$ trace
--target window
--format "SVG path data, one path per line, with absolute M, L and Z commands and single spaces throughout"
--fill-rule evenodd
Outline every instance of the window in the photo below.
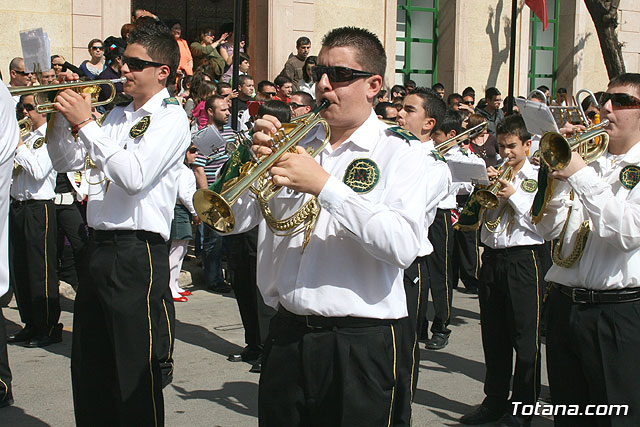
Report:
M 437 52 L 438 0 L 398 0 L 396 35 L 395 84 L 402 84 L 409 79 L 414 80 L 418 86 L 430 87 L 436 82 Z
M 528 78 L 529 92 L 542 85 L 548 86 L 552 93 L 555 93 L 557 65 L 558 25 L 558 10 L 559 0 L 547 0 L 546 4 L 547 6 L 548 26 L 546 31 L 543 31 L 543 25 L 539 18 L 530 11 L 530 25 L 529 68 Z

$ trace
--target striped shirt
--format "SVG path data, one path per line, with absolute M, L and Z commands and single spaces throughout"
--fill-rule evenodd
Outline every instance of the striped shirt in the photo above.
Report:
M 229 156 L 226 152 L 226 147 L 227 143 L 235 141 L 236 136 L 232 128 L 226 123 L 220 133 L 226 144 L 219 146 L 214 146 L 212 152 L 208 155 L 204 155 L 199 152 L 196 157 L 196 160 L 193 162 L 192 167 L 203 167 L 207 180 L 208 185 L 211 185 L 215 180 L 218 170 L 222 167 L 229 157 Z M 207 130 L 209 126 L 208 126 L 203 129 L 195 134 L 194 133 L 193 140 Z

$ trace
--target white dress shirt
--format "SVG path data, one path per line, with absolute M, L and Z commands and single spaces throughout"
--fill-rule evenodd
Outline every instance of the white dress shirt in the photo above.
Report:
M 446 162 L 439 160 L 433 155 L 434 146 L 432 139 L 419 144 L 425 150 L 429 164 L 427 186 L 426 190 L 427 198 L 427 202 L 425 212 L 424 228 L 426 231 L 423 236 L 419 256 L 425 256 L 433 253 L 433 246 L 428 237 L 428 230 L 434 221 L 438 205 L 448 195 L 451 184 L 451 172 Z
M 9 259 L 8 248 L 9 244 L 8 231 L 9 227 L 8 220 L 10 186 L 13 168 L 15 151 L 19 140 L 19 131 L 16 118 L 15 105 L 9 92 L 4 83 L 0 81 L 0 198 L 0 296 L 4 295 L 7 291 L 9 286 Z
M 46 122 L 40 127 L 31 133 L 24 139 L 24 144 L 17 148 L 15 156 L 15 162 L 22 167 L 19 173 L 13 177 L 13 182 L 11 188 L 11 197 L 16 200 L 22 201 L 27 200 L 52 200 L 55 198 L 56 172 L 53 167 L 48 151 L 44 143 L 36 149 L 34 145 L 38 139 L 45 137 L 47 126 Z
M 178 185 L 177 199 L 179 203 L 186 207 L 193 216 L 197 216 L 193 203 L 193 196 L 196 191 L 196 182 L 195 175 L 192 169 L 183 164 L 180 167 L 180 173 Z
M 538 167 L 533 165 L 525 158 L 524 163 L 511 182 L 517 191 L 507 199 L 500 199 L 500 204 L 496 209 L 486 210 L 481 226 L 481 242 L 494 249 L 543 244 L 544 241 L 531 221 L 530 211 L 536 192 L 527 192 L 521 187 L 524 180 L 537 180 L 538 174 Z M 503 217 L 495 232 L 491 232 L 486 227 L 485 220 L 494 221 L 506 203 L 510 205 L 505 211 Z
M 484 160 L 472 153 L 470 154 L 465 154 L 458 146 L 454 146 L 443 155 L 447 161 L 449 168 L 459 165 L 478 165 L 485 166 Z M 453 174 L 449 173 L 452 181 L 449 187 L 449 190 L 438 205 L 438 208 L 448 210 L 457 208 L 457 201 L 456 197 L 458 192 L 460 182 L 453 182 Z
M 406 300 L 403 284 L 403 270 L 411 264 L 418 254 L 425 234 L 424 221 L 429 164 L 423 148 L 411 143 L 388 130 L 388 125 L 379 121 L 372 109 L 368 119 L 344 142 L 334 151 L 328 143 L 316 159 L 331 176 L 320 193 L 318 199 L 322 207 L 306 250 L 302 251 L 304 232 L 285 237 L 274 235 L 265 224 L 253 194 L 245 192 L 232 207 L 236 220 L 236 232 L 246 231 L 260 224 L 258 246 L 258 285 L 266 303 L 274 308 L 280 305 L 293 313 L 334 317 L 348 316 L 393 319 L 407 316 Z M 372 159 L 379 169 L 379 182 L 368 193 L 357 193 L 342 181 L 348 167 L 355 159 Z M 276 218 L 286 218 L 312 196 L 284 188 L 271 200 L 270 206 Z M 320 142 L 316 133 L 306 138 L 302 146 L 318 146 Z
M 565 268 L 554 264 L 547 273 L 545 280 L 569 286 L 598 290 L 608 290 L 629 287 L 640 287 L 640 186 L 636 185 L 631 191 L 621 184 L 620 175 L 625 166 L 640 164 L 640 143 L 636 143 L 625 155 L 615 156 L 607 153 L 570 177 L 566 183 L 556 181 L 554 195 L 537 227 L 547 239 L 558 238 L 566 220 L 569 206 L 573 206 L 560 257 L 565 258 L 574 248 L 578 228 L 583 221 L 589 220 L 591 230 L 588 236 L 581 259 L 570 268 Z M 574 200 L 570 202 L 569 195 L 572 188 L 574 192 Z
M 167 89 L 162 89 L 135 112 L 133 102 L 125 107 L 116 107 L 109 113 L 101 127 L 94 122 L 87 124 L 79 131 L 77 143 L 71 135 L 69 124 L 62 115 L 56 115 L 50 132 L 48 148 L 55 168 L 59 171 L 69 171 L 83 168 L 87 152 L 98 168 L 89 170 L 87 178 L 90 184 L 88 191 L 87 221 L 90 227 L 99 230 L 143 230 L 158 233 L 167 241 L 170 236 L 170 228 L 177 196 L 180 167 L 191 139 L 188 120 L 186 114 L 180 105 L 168 104 L 164 101 L 169 95 Z M 150 124 L 142 136 L 131 138 L 129 130 L 145 116 L 150 116 Z

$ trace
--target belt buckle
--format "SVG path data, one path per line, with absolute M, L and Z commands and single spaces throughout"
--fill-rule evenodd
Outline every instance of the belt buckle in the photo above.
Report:
M 309 323 L 309 317 L 311 316 L 306 315 L 304 316 L 305 320 L 305 323 L 307 328 L 312 329 L 323 329 L 323 327 L 321 326 L 314 326 Z
M 577 303 L 581 304 L 592 303 L 594 302 L 594 294 L 592 290 L 590 290 L 579 288 L 573 288 L 571 292 L 571 299 L 573 303 Z M 586 299 L 578 300 L 576 299 L 579 295 L 586 296 Z

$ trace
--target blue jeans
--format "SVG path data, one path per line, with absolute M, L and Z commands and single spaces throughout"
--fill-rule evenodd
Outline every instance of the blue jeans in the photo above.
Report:
M 218 234 L 209 227 L 205 226 L 203 236 L 203 260 L 202 264 L 206 280 L 207 286 L 213 286 L 224 281 L 221 267 L 221 258 L 223 246 L 223 237 Z

